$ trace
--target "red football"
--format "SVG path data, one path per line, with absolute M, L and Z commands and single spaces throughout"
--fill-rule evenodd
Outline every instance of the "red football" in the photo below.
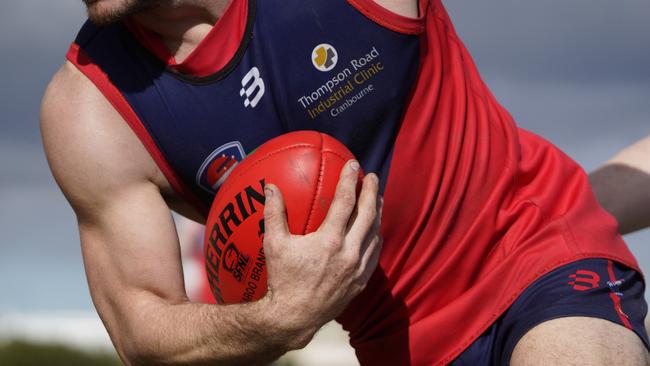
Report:
M 328 135 L 314 131 L 299 131 L 283 135 L 266 142 L 236 166 L 218 192 L 212 205 L 206 224 L 205 251 L 208 279 L 215 298 L 220 305 L 256 301 L 267 293 L 267 279 L 263 247 L 264 223 L 263 219 L 264 201 L 264 184 L 273 183 L 280 189 L 285 201 L 289 228 L 292 234 L 306 234 L 317 229 L 325 217 L 334 195 L 340 172 L 346 162 L 354 158 L 351 152 L 340 142 Z

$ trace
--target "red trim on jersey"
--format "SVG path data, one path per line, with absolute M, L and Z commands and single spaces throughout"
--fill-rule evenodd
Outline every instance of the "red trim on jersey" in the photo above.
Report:
M 610 290 L 610 297 L 613 302 L 614 308 L 620 319 L 626 328 L 633 330 L 633 328 L 626 314 L 623 312 L 620 299 L 617 294 Z M 608 260 L 608 272 L 611 284 L 617 282 L 613 269 L 613 262 L 610 260 Z
M 425 23 L 426 11 L 429 4 L 429 0 L 423 0 L 419 1 L 419 16 L 416 18 L 407 17 L 393 12 L 376 3 L 374 0 L 348 0 L 349 3 L 367 17 L 377 23 L 389 29 L 400 33 L 411 34 L 419 34 L 423 32 L 425 28 Z
M 244 37 L 248 18 L 248 0 L 233 0 L 211 30 L 185 60 L 178 63 L 160 37 L 133 19 L 126 21 L 125 25 L 139 42 L 169 67 L 180 73 L 200 77 L 205 77 L 216 73 L 228 64 L 234 56 L 239 48 Z
M 107 76 L 77 44 L 72 44 L 67 54 L 67 59 L 77 67 L 102 93 L 129 125 L 148 151 L 172 187 L 179 195 L 193 206 L 202 215 L 207 216 L 208 209 L 188 187 L 187 187 L 168 162 L 150 135 L 138 116 L 120 92 L 112 83 Z

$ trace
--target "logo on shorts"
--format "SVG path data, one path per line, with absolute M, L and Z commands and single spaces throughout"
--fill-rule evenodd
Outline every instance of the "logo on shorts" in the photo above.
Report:
M 596 273 L 592 271 L 586 270 L 579 270 L 572 274 L 568 277 L 572 280 L 567 283 L 573 286 L 573 289 L 579 291 L 585 291 L 597 288 L 599 287 L 600 276 Z
M 244 77 L 241 82 L 242 87 L 240 91 L 240 96 L 245 98 L 244 105 L 247 109 L 250 105 L 250 107 L 255 108 L 258 104 L 265 92 L 265 84 L 263 79 L 261 78 L 259 69 L 257 67 L 253 67 Z
M 218 148 L 207 157 L 199 169 L 196 178 L 197 184 L 202 188 L 212 194 L 216 194 L 217 191 L 240 161 L 247 157 L 240 142 L 234 141 L 223 145 Z
M 312 62 L 315 68 L 322 72 L 326 72 L 330 71 L 336 67 L 338 60 L 338 54 L 335 48 L 329 44 L 324 43 L 315 47 L 312 52 Z
M 621 279 L 619 280 L 614 281 L 616 282 L 608 281 L 607 280 L 607 284 L 610 289 L 611 292 L 620 297 L 623 297 L 622 287 L 625 282 L 625 279 Z
M 222 265 L 224 269 L 231 273 L 238 282 L 242 282 L 245 276 L 247 271 L 250 264 L 250 257 L 240 252 L 234 244 L 230 243 L 226 248 L 222 258 Z

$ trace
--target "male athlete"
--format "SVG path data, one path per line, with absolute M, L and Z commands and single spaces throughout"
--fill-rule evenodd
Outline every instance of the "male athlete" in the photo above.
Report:
M 597 205 L 583 170 L 546 141 L 519 128 L 486 88 L 439 0 L 86 0 L 91 21 L 85 24 L 43 98 L 42 123 L 43 140 L 54 175 L 77 214 L 86 269 L 94 302 L 123 361 L 129 365 L 262 364 L 305 344 L 321 325 L 335 317 L 350 332 L 351 342 L 362 365 L 648 365 L 648 339 L 643 324 L 647 308 L 643 298 L 644 285 L 637 263 L 616 231 L 616 222 Z M 323 131 L 344 142 L 358 158 L 344 167 L 334 202 L 322 227 L 313 235 L 293 236 L 287 232 L 281 191 L 271 184 L 266 187 L 265 250 L 268 259 L 269 294 L 257 303 L 227 306 L 190 304 L 183 289 L 177 239 L 168 208 L 203 221 L 212 199 L 232 167 L 263 142 L 286 132 L 305 129 Z M 357 200 L 353 191 L 359 166 L 368 172 Z M 377 229 L 380 218 L 383 247 Z

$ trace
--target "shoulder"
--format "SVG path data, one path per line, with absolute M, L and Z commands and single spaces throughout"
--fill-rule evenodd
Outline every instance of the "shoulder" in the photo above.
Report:
M 44 146 L 50 167 L 57 182 L 75 210 L 86 207 L 105 204 L 109 193 L 115 194 L 134 185 L 152 183 L 158 172 L 155 165 L 142 145 L 119 114 L 96 87 L 80 72 L 70 62 L 66 62 L 55 75 L 46 90 L 41 107 L 41 130 Z

